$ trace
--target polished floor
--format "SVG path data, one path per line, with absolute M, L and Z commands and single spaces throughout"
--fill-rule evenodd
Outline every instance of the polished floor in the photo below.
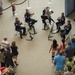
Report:
M 64 0 L 50 0 L 53 2 L 50 4 L 48 4 L 49 0 L 30 0 L 31 12 L 34 12 L 35 13 L 33 17 L 34 18 L 38 20 L 38 23 L 35 24 L 35 26 L 37 33 L 37 34 L 32 36 L 35 38 L 31 41 L 27 41 L 25 40 L 29 38 L 29 33 L 28 35 L 23 37 L 23 39 L 20 39 L 19 36 L 13 36 L 15 35 L 14 24 L 15 17 L 19 17 L 19 18 L 24 24 L 24 16 L 25 10 L 28 6 L 28 1 L 27 1 L 21 5 L 16 6 L 16 11 L 17 15 L 15 16 L 12 15 L 12 12 L 10 7 L 9 9 L 4 11 L 2 16 L 0 16 L 0 43 L 4 37 L 7 37 L 9 42 L 11 43 L 14 39 L 16 41 L 18 48 L 19 53 L 18 60 L 19 65 L 16 69 L 16 74 L 14 75 L 54 75 L 54 71 L 52 66 L 51 57 L 51 53 L 49 53 L 49 50 L 52 43 L 52 41 L 48 41 L 48 38 L 49 30 L 45 31 L 42 30 L 43 26 L 42 22 L 41 21 L 40 15 L 42 14 L 42 9 L 43 11 L 44 6 L 48 6 L 55 12 L 52 14 L 52 18 L 56 21 L 57 21 L 57 17 L 60 16 L 61 12 L 64 12 Z M 2 0 L 3 4 L 3 8 L 5 8 L 9 6 L 10 6 L 10 1 L 14 1 L 12 0 Z M 51 39 L 56 39 L 58 42 L 59 44 L 61 41 L 61 39 L 59 34 L 52 34 L 53 38 Z M 24 0 L 13 0 L 17 3 L 19 3 L 23 1 Z M 24 25 L 27 27 L 27 24 Z M 73 22 L 72 22 L 73 24 L 75 23 Z M 68 18 L 71 19 L 73 18 Z

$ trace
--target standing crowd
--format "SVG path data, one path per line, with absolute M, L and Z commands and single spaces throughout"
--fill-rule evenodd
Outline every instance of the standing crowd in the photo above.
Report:
M 1 75 L 13 75 L 17 72 L 15 72 L 15 68 L 18 66 L 17 59 L 19 53 L 18 52 L 18 47 L 16 46 L 16 42 L 14 41 L 13 40 L 11 44 L 10 44 L 7 39 L 6 36 L 2 41 L 0 45 L 0 65 L 1 63 L 0 71 Z
M 60 44 L 57 43 L 57 40 L 54 39 L 50 49 L 49 52 L 49 53 L 52 52 L 52 63 L 54 64 L 55 70 L 55 75 L 75 75 L 75 38 L 72 38 L 70 42 L 67 43 L 64 39 L 62 39 Z

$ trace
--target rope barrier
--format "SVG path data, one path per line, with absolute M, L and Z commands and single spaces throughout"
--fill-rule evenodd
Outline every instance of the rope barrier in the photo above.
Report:
M 7 10 L 7 9 L 11 8 L 11 4 L 10 6 L 2 10 L 3 11 Z M 16 5 L 20 5 L 22 4 L 27 0 L 24 0 L 24 1 L 18 4 L 14 4 Z
M 26 0 L 18 4 L 16 4 L 14 5 L 19 5 L 23 4 Z

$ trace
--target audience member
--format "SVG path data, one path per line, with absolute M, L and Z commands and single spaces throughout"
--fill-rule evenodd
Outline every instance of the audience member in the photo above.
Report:
M 66 44 L 65 39 L 60 40 L 63 42 L 59 45 L 59 46 L 62 51 L 64 52 L 64 51 Z
M 52 49 L 52 61 L 54 59 L 55 53 L 57 50 L 58 45 L 56 40 L 54 39 L 50 49 L 49 52 L 49 54 Z
M 74 59 L 74 65 L 72 70 L 74 74 L 75 75 L 75 57 Z
M 60 51 L 59 55 L 58 55 L 54 57 L 54 61 L 56 72 L 55 70 L 56 75 L 63 75 L 64 71 L 64 66 L 66 62 L 66 57 L 62 55 L 62 52 Z
M 71 46 L 75 48 L 75 38 L 72 38 L 71 41 Z
M 17 67 L 17 64 L 18 66 L 17 62 L 18 50 L 17 51 L 18 47 L 16 46 L 16 42 L 14 40 L 11 45 L 12 52 L 13 56 L 13 60 L 14 59 L 16 60 L 14 61 Z
M 9 44 L 8 40 L 6 36 L 2 41 L 1 43 L 1 47 L 5 49 L 5 51 L 7 47 L 10 47 L 10 42 Z
M 71 43 L 69 41 L 68 46 L 69 47 L 65 48 L 66 57 L 69 58 L 73 57 L 74 55 L 75 48 L 71 46 Z
M 74 62 L 72 58 L 68 58 L 70 59 L 66 62 L 66 66 L 69 67 L 69 65 L 72 69 L 74 65 Z
M 0 59 L 1 67 L 5 67 L 5 60 L 4 49 L 2 49 L 4 48 L 0 49 Z
M 10 66 L 8 67 L 1 67 L 0 69 L 3 69 L 1 71 L 1 75 L 14 75 L 14 71 L 12 67 Z
M 10 53 L 10 48 L 7 48 L 7 50 L 5 54 L 5 61 L 6 67 L 12 66 L 14 69 L 14 64 L 12 59 L 13 55 L 14 54 Z

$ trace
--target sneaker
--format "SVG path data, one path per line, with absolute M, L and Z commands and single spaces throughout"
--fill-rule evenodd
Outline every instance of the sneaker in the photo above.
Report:
M 17 15 L 16 13 L 15 16 Z

